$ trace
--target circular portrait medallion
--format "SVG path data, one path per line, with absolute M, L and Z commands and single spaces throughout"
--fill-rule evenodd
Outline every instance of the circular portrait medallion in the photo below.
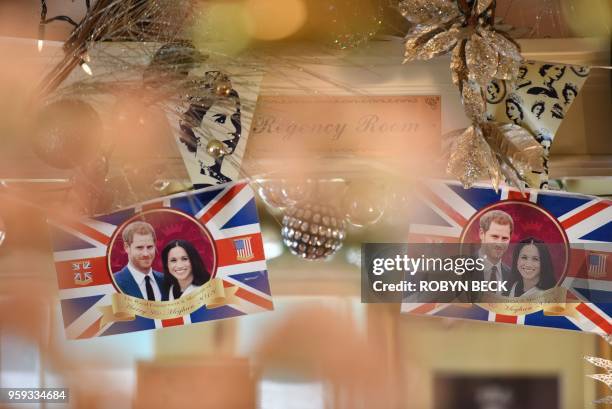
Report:
M 202 224 L 189 215 L 174 209 L 163 208 L 144 211 L 139 213 L 122 223 L 113 235 L 107 253 L 107 267 L 113 283 L 119 292 L 134 297 L 151 300 L 149 285 L 151 286 L 156 301 L 172 300 L 172 287 L 200 286 L 215 276 L 217 265 L 217 253 L 211 234 Z
M 564 230 L 556 218 L 548 212 L 533 203 L 524 201 L 504 200 L 482 209 L 472 216 L 463 229 L 460 240 L 462 254 L 470 254 L 491 261 L 484 267 L 501 266 L 501 278 L 508 281 L 512 287 L 508 295 L 512 297 L 517 297 L 529 293 L 527 289 L 534 288 L 531 292 L 548 290 L 559 285 L 565 277 L 569 263 L 569 244 Z

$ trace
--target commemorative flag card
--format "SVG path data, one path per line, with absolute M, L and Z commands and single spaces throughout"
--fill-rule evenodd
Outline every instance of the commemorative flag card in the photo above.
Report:
M 496 192 L 490 185 L 478 184 L 467 190 L 457 183 L 432 179 L 421 185 L 414 200 L 417 214 L 409 229 L 409 243 L 457 243 L 475 257 L 482 257 L 484 266 L 483 277 L 487 277 L 487 272 L 508 282 L 507 292 L 495 297 L 496 303 L 475 302 L 470 304 L 452 303 L 425 303 L 407 302 L 408 298 L 404 298 L 401 312 L 445 317 L 462 318 L 510 324 L 547 327 L 593 332 L 605 335 L 612 333 L 612 201 L 602 198 L 549 190 L 527 190 L 523 192 L 504 186 Z
M 246 181 L 225 184 L 157 199 L 109 214 L 80 220 L 49 220 L 63 321 L 67 339 L 80 339 L 175 326 L 228 318 L 272 310 L 273 306 L 254 194 Z

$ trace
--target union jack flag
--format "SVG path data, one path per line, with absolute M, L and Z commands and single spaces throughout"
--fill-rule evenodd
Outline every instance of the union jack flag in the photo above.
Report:
M 49 224 L 52 234 L 61 308 L 67 339 L 79 339 L 139 331 L 227 318 L 271 310 L 273 306 L 263 248 L 263 242 L 253 192 L 246 182 L 232 182 L 186 193 L 179 194 L 150 201 L 106 215 L 80 220 L 50 220 Z M 234 286 L 235 294 L 232 303 L 210 309 L 204 306 L 187 315 L 162 320 L 150 319 L 138 316 L 132 321 L 114 322 L 103 325 L 101 307 L 109 306 L 112 296 L 118 292 L 112 281 L 107 255 L 113 234 L 123 223 L 141 212 L 163 208 L 171 208 L 196 220 L 207 229 L 211 236 L 216 255 L 216 267 L 212 274 L 221 279 L 226 291 Z M 91 266 L 91 282 L 86 285 L 80 285 L 74 282 L 74 267 L 86 265 Z M 234 248 L 236 238 L 249 243 L 252 256 L 248 261 L 240 260 Z
M 467 307 L 454 304 L 402 303 L 402 312 L 447 317 L 471 319 L 513 324 L 560 328 L 593 332 L 605 335 L 612 333 L 612 305 L 609 301 L 612 294 L 612 281 L 588 276 L 588 251 L 597 251 L 600 256 L 612 254 L 612 201 L 600 198 L 562 192 L 527 189 L 525 193 L 503 186 L 496 192 L 490 185 L 478 184 L 470 189 L 464 189 L 459 183 L 434 180 L 420 186 L 416 199 L 416 207 L 424 211 L 419 213 L 419 222 L 410 225 L 409 241 L 422 243 L 433 242 L 459 242 L 466 223 L 481 209 L 505 200 L 531 202 L 551 215 L 563 229 L 569 243 L 569 271 L 560 286 L 568 288 L 568 302 L 575 303 L 577 314 L 572 316 L 557 316 L 545 315 L 542 311 L 520 316 L 509 316 L 494 313 L 476 305 Z

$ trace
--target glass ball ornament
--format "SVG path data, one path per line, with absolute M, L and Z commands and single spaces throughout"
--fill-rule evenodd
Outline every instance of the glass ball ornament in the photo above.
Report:
M 281 184 L 276 181 L 266 180 L 257 182 L 257 186 L 256 189 L 260 197 L 264 202 L 265 204 L 274 209 L 281 209 L 291 205 L 284 194 Z
M 34 128 L 31 133 L 31 146 L 38 157 L 50 166 L 61 169 L 69 169 L 88 162 L 99 150 L 103 131 L 103 125 L 95 109 L 86 102 L 75 99 L 64 99 L 52 103 L 42 108 L 37 115 L 34 124 Z
M 293 254 L 309 260 L 318 260 L 327 258 L 339 250 L 342 246 L 346 235 L 344 222 L 341 216 L 332 208 L 328 206 L 310 203 L 293 206 L 285 210 L 282 221 L 281 235 L 284 243 Z
M 305 202 L 310 201 L 316 188 L 314 182 L 309 180 L 273 179 L 266 179 L 257 181 L 257 191 L 263 201 L 269 206 L 274 209 L 283 209 L 297 204 L 301 202 Z
M 343 210 L 347 222 L 356 227 L 362 227 L 375 224 L 383 217 L 386 207 L 386 201 L 383 189 L 368 184 L 366 187 L 359 187 L 351 186 L 347 191 L 342 201 Z

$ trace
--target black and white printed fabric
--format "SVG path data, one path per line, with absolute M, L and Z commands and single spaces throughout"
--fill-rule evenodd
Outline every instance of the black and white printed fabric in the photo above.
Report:
M 550 149 L 556 133 L 561 123 L 578 94 L 589 74 L 589 67 L 540 62 L 526 62 L 519 68 L 519 76 L 514 84 L 501 80 L 494 80 L 488 84 L 486 91 L 487 107 L 487 119 L 499 122 L 516 124 L 530 131 L 544 148 L 544 172 L 530 176 L 530 185 L 546 188 L 548 184 L 548 161 Z

